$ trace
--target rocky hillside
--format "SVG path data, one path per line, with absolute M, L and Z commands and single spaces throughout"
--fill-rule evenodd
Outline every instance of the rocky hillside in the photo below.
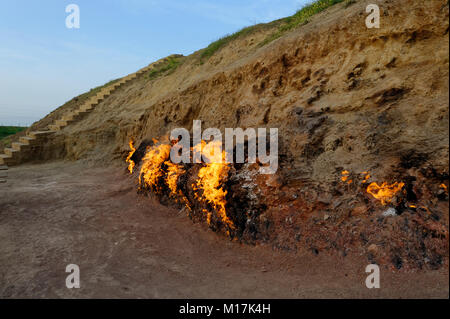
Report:
M 370 261 L 398 268 L 439 267 L 448 261 L 448 225 L 449 109 L 449 6 L 446 0 L 413 1 L 405 0 L 375 1 L 381 8 L 381 25 L 379 29 L 368 29 L 365 24 L 365 6 L 373 1 L 360 1 L 339 3 L 315 15 L 306 22 L 274 38 L 285 22 L 281 21 L 255 27 L 235 37 L 209 56 L 201 50 L 187 57 L 178 57 L 164 68 L 132 82 L 104 100 L 88 117 L 59 131 L 45 147 L 42 160 L 54 159 L 85 160 L 98 164 L 124 163 L 129 150 L 128 141 L 133 138 L 136 146 L 145 145 L 152 139 L 168 135 L 173 128 L 184 127 L 191 131 L 193 119 L 201 119 L 203 128 L 250 127 L 279 128 L 280 167 L 276 175 L 259 175 L 251 165 L 235 167 L 234 178 L 241 181 L 228 188 L 228 211 L 237 228 L 234 238 L 250 243 L 266 242 L 277 248 L 295 251 L 307 250 L 315 254 L 328 251 L 342 255 L 365 254 Z M 376 198 L 367 190 L 372 183 L 384 184 L 404 186 L 386 203 Z M 191 213 L 192 219 L 205 220 L 199 213 Z M 212 228 L 217 231 L 221 229 L 219 220 Z

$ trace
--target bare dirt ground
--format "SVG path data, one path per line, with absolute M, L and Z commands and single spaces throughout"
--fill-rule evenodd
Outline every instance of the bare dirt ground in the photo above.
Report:
M 95 168 L 81 163 L 54 162 L 46 164 L 21 166 L 9 170 L 8 184 L 0 184 L 0 298 L 258 298 L 407 298 L 418 297 L 449 298 L 448 265 L 436 271 L 395 272 L 381 268 L 381 289 L 367 289 L 364 284 L 366 259 L 353 256 L 299 255 L 272 250 L 269 246 L 250 246 L 231 241 L 207 229 L 205 225 L 195 224 L 183 213 L 160 205 L 149 198 L 137 195 L 132 179 L 125 174 L 123 167 Z M 81 289 L 67 289 L 65 285 L 65 266 L 71 263 L 79 265 L 81 273 Z

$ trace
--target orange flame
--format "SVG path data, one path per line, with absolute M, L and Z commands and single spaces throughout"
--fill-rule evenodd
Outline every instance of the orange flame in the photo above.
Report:
M 225 151 L 221 151 L 221 141 L 215 141 L 208 143 L 201 141 L 201 143 L 193 147 L 194 151 L 200 152 L 207 163 L 198 171 L 198 178 L 192 185 L 195 192 L 195 198 L 209 204 L 217 212 L 219 219 L 228 227 L 227 234 L 231 229 L 235 229 L 233 222 L 229 219 L 226 213 L 226 198 L 227 192 L 222 185 L 227 178 L 230 168 L 230 164 L 225 164 Z M 163 178 L 170 191 L 170 196 L 185 202 L 187 208 L 191 210 L 189 201 L 177 186 L 178 180 L 181 175 L 186 172 L 182 165 L 173 163 L 169 160 L 171 145 L 162 143 L 157 145 L 158 141 L 154 139 L 154 145 L 147 147 L 146 152 L 142 160 L 139 177 L 139 183 L 140 187 L 147 187 L 157 192 L 162 191 L 160 182 Z M 211 223 L 213 212 L 203 209 L 208 225 L 212 224 Z M 131 163 L 131 157 L 135 150 L 132 141 L 130 141 L 130 147 L 132 150 L 127 158 L 127 162 Z M 134 162 L 130 171 L 131 173 L 134 166 Z
M 402 182 L 398 183 L 398 181 L 391 185 L 389 185 L 385 182 L 380 186 L 376 183 L 375 182 L 370 184 L 367 188 L 367 192 L 373 196 L 375 198 L 381 201 L 382 205 L 386 205 L 386 204 L 391 202 L 393 197 L 396 196 L 394 195 L 403 189 L 404 183 Z
M 211 223 L 211 216 L 212 216 L 211 212 L 209 212 L 205 209 L 203 209 L 203 212 L 206 214 L 207 218 L 206 220 L 208 225 L 212 224 Z
M 225 151 L 220 152 L 221 141 L 212 141 L 207 144 L 203 140 L 200 144 L 194 146 L 194 150 L 201 152 L 209 161 L 206 165 L 199 170 L 198 175 L 198 179 L 195 184 L 192 185 L 195 190 L 202 190 L 203 192 L 201 198 L 212 205 L 217 210 L 222 222 L 232 229 L 234 229 L 234 224 L 228 217 L 226 213 L 226 199 L 227 191 L 223 189 L 222 184 L 227 177 L 230 169 L 230 165 L 225 163 Z M 207 222 L 210 223 L 211 215 L 207 214 Z M 197 193 L 196 196 L 200 197 Z
M 177 189 L 177 183 L 179 176 L 186 172 L 185 171 L 182 166 L 182 165 L 171 163 L 173 162 L 167 161 L 165 163 L 167 167 L 167 173 L 166 182 L 168 186 L 171 191 L 171 194 L 174 198 L 178 195 L 182 195 L 180 191 L 178 190 Z
M 440 188 L 442 188 L 448 195 L 448 190 L 446 185 L 442 183 L 440 186 Z
M 170 145 L 166 144 L 162 144 L 158 145 L 155 145 L 149 148 L 143 158 L 143 163 L 141 167 L 139 178 L 139 183 L 142 187 L 143 184 L 150 187 L 156 187 L 157 185 L 158 179 L 164 175 L 164 173 L 161 167 L 164 162 L 169 158 L 170 152 Z
M 349 176 L 347 176 L 351 173 L 349 171 L 345 170 L 340 173 L 344 176 L 340 177 L 342 178 L 340 179 L 344 182 L 346 182 Z
M 351 184 L 353 181 L 351 178 L 349 181 L 348 177 L 349 179 L 350 172 L 346 170 L 345 170 L 340 174 L 342 174 L 341 181 L 343 182 L 347 182 L 347 184 Z
M 126 162 L 129 163 L 128 169 L 131 175 L 133 172 L 133 168 L 134 170 L 135 165 L 134 161 L 131 160 L 131 158 L 135 152 L 136 150 L 136 149 L 133 144 L 133 140 L 131 139 L 130 138 L 129 145 L 129 146 L 131 150 L 129 153 L 129 154 L 126 159 Z
M 367 183 L 368 181 L 371 177 L 370 173 L 366 171 L 361 173 L 363 175 L 365 175 L 364 180 L 363 179 L 362 183 Z

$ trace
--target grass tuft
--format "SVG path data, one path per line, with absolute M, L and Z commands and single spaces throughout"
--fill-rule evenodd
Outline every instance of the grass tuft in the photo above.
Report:
M 336 4 L 345 1 L 343 0 L 318 0 L 307 5 L 298 11 L 293 15 L 289 17 L 283 19 L 283 22 L 276 32 L 275 32 L 270 35 L 260 43 L 260 46 L 263 46 L 271 42 L 276 39 L 280 38 L 282 35 L 298 26 L 307 24 L 310 18 L 315 15 Z
M 172 57 L 168 57 L 166 61 L 162 64 L 156 67 L 150 71 L 148 75 L 150 79 L 154 79 L 158 77 L 163 74 L 169 75 L 170 74 L 174 72 L 178 66 L 182 63 L 182 59 L 180 57 L 176 57 L 170 56 Z
M 229 34 L 213 42 L 207 47 L 203 49 L 200 56 L 202 60 L 207 59 L 210 57 L 221 48 L 223 47 L 232 41 L 242 36 L 245 36 L 250 34 L 254 32 L 260 24 L 257 25 L 249 26 L 242 29 L 232 34 Z

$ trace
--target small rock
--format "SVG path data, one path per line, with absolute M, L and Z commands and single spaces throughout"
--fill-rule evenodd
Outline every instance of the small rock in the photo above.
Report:
M 267 178 L 265 182 L 268 187 L 270 187 L 279 188 L 281 185 L 277 177 L 273 174 Z
M 446 200 L 447 196 L 447 194 L 444 189 L 440 189 L 437 193 L 437 198 L 440 200 Z
M 343 201 L 341 200 L 335 200 L 332 205 L 332 209 L 335 209 L 341 205 Z
M 353 216 L 357 216 L 362 214 L 366 212 L 367 211 L 367 207 L 365 205 L 361 205 L 356 207 L 352 210 L 351 215 Z
M 389 208 L 385 211 L 384 211 L 382 215 L 385 217 L 393 216 L 397 216 L 397 212 L 396 209 L 391 207 L 392 208 Z
M 373 254 L 371 255 L 376 255 L 378 251 L 378 246 L 376 244 L 373 244 L 369 245 L 367 249 L 369 253 Z
M 317 199 L 318 202 L 326 205 L 329 205 L 333 198 L 331 194 L 328 194 L 324 195 L 320 195 Z

